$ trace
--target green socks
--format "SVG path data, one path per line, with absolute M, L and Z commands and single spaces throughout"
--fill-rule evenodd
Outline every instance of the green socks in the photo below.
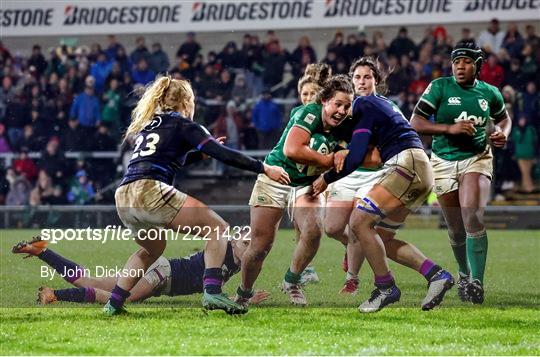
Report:
M 483 280 L 487 257 L 488 244 L 486 230 L 481 231 L 476 233 L 467 233 L 466 244 L 466 249 L 471 275 L 473 280 L 476 279 L 483 283 Z
M 290 284 L 298 284 L 300 280 L 301 276 L 301 274 L 299 274 L 291 272 L 290 268 L 289 268 L 286 273 L 284 278 L 285 282 L 289 283 Z
M 468 276 L 469 274 L 469 269 L 468 265 L 467 252 L 466 244 L 464 241 L 463 244 L 459 246 L 453 246 L 451 247 L 458 265 L 459 272 L 463 274 Z

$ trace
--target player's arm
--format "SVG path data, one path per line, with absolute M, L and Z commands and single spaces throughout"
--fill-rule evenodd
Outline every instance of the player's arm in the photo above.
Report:
M 191 150 L 187 153 L 184 161 L 183 166 L 191 165 L 192 164 L 209 158 L 209 156 L 200 151 L 196 149 L 192 149 L 194 150 Z M 226 137 L 220 137 L 216 139 L 218 143 L 223 144 L 224 144 Z
M 283 150 L 285 156 L 297 163 L 302 164 L 318 166 L 324 168 L 329 168 L 333 166 L 333 153 L 326 155 L 320 153 L 310 148 L 309 144 L 311 137 L 311 133 L 302 127 L 298 126 L 292 126 L 286 138 Z
M 182 129 L 183 138 L 201 152 L 226 164 L 238 168 L 257 173 L 264 173 L 272 179 L 281 183 L 288 184 L 290 180 L 287 173 L 283 169 L 272 166 L 266 165 L 262 161 L 255 159 L 240 152 L 222 145 L 205 130 L 199 124 L 191 122 Z
M 497 90 L 491 106 L 494 112 L 492 116 L 495 122 L 495 131 L 489 135 L 489 139 L 493 145 L 493 146 L 501 148 L 505 146 L 508 138 L 510 134 L 512 126 L 512 121 L 506 109 L 502 96 L 498 90 Z

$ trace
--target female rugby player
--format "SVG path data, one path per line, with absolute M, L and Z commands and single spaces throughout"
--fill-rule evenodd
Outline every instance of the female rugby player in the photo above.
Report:
M 459 268 L 458 294 L 462 301 L 470 301 L 475 304 L 481 304 L 484 299 L 483 279 L 486 264 L 488 243 L 484 220 L 484 211 L 490 196 L 490 184 L 493 172 L 492 155 L 489 142 L 496 147 L 504 147 L 511 130 L 511 120 L 506 110 L 503 98 L 498 89 L 476 78 L 482 64 L 482 51 L 472 42 L 464 41 L 457 43 L 451 54 L 453 76 L 435 79 L 427 88 L 414 109 L 411 124 L 419 133 L 433 135 L 431 164 L 433 168 L 435 183 L 434 190 L 438 197 L 448 228 L 449 241 Z M 494 132 L 488 132 L 492 118 L 496 123 Z M 433 114 L 435 122 L 428 121 Z
M 290 120 L 277 145 L 266 158 L 265 162 L 270 165 L 278 165 L 287 171 L 291 180 L 290 184 L 281 184 L 271 181 L 264 175 L 259 175 L 250 199 L 252 239 L 242 261 L 242 283 L 237 292 L 237 302 L 244 304 L 252 296 L 254 283 L 260 272 L 265 257 L 270 250 L 281 219 L 286 208 L 290 208 L 294 223 L 300 233 L 300 238 L 293 254 L 293 259 L 282 284 L 283 291 L 287 293 L 291 302 L 298 305 L 306 305 L 307 301 L 299 284 L 302 272 L 313 258 L 317 252 L 322 234 L 322 198 L 311 196 L 311 184 L 316 177 L 317 172 L 311 172 L 310 167 L 316 167 L 324 170 L 334 166 L 334 155 L 331 151 L 327 154 L 320 153 L 310 148 L 310 140 L 314 134 L 320 134 L 327 138 L 329 150 L 337 143 L 331 132 L 346 117 L 352 101 L 353 91 L 350 81 L 346 76 L 338 75 L 326 81 L 315 102 L 306 105 L 293 112 Z
M 395 104 L 384 97 L 376 94 L 376 83 L 380 83 L 381 75 L 376 62 L 366 58 L 361 60 L 358 68 L 360 97 L 356 99 L 353 105 L 353 119 L 357 121 L 343 169 L 339 172 L 332 170 L 319 177 L 313 184 L 314 194 L 320 194 L 325 190 L 328 184 L 348 175 L 357 169 L 364 161 L 370 142 L 376 146 L 379 151 L 384 164 L 377 182 L 356 201 L 356 207 L 350 215 L 349 226 L 355 237 L 359 240 L 365 255 L 375 275 L 375 288 L 370 298 L 360 305 L 359 310 L 363 312 L 374 312 L 393 302 L 399 301 L 401 293 L 388 266 L 384 240 L 391 241 L 397 228 L 401 226 L 409 213 L 421 205 L 431 190 L 432 184 L 432 172 L 418 135 L 411 127 Z M 413 246 L 401 241 L 395 241 L 389 250 L 393 252 L 397 261 L 418 270 L 428 281 L 428 293 L 422 304 L 422 309 L 428 310 L 440 304 L 445 293 L 454 283 L 451 275 L 426 257 Z M 383 232 L 381 237 L 378 232 Z
M 205 261 L 203 306 L 208 309 L 222 309 L 231 314 L 247 312 L 246 308 L 231 301 L 221 291 L 223 279 L 221 267 L 225 258 L 227 239 L 220 237 L 228 228 L 227 223 L 203 203 L 177 190 L 172 186 L 175 174 L 183 166 L 203 158 L 203 154 L 213 157 L 229 165 L 266 175 L 273 182 L 287 185 L 290 181 L 288 175 L 282 168 L 270 166 L 226 147 L 215 140 L 207 130 L 192 120 L 195 109 L 194 94 L 188 81 L 162 76 L 149 85 L 132 113 L 132 121 L 127 130 L 126 136 L 136 136 L 134 150 L 126 173 L 115 194 L 116 207 L 121 220 L 134 233 L 136 242 L 141 248 L 130 257 L 125 266 L 124 270 L 145 271 L 162 255 L 166 245 L 165 239 L 146 239 L 150 230 L 165 227 L 173 230 L 195 227 L 207 232 L 209 240 L 205 248 Z M 105 314 L 112 315 L 124 312 L 123 304 L 141 276 L 122 277 L 118 280 L 104 309 Z

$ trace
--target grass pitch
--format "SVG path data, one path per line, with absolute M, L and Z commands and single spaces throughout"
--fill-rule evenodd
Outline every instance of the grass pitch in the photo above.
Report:
M 87 306 L 65 303 L 39 308 L 34 301 L 40 284 L 56 288 L 69 287 L 68 283 L 57 277 L 51 282 L 40 277 L 41 261 L 35 258 L 24 260 L 10 253 L 11 246 L 20 240 L 29 239 L 37 231 L 5 230 L 0 233 L 0 355 L 45 354 L 76 355 L 178 355 L 238 355 L 297 354 L 306 355 L 375 354 L 422 355 L 429 354 L 540 355 L 539 313 L 540 281 L 540 233 L 536 231 L 490 231 L 488 265 L 486 273 L 486 301 L 481 307 L 461 303 L 457 297 L 455 287 L 448 293 L 441 308 L 428 312 L 420 311 L 420 303 L 426 291 L 426 281 L 415 271 L 390 263 L 402 292 L 401 301 L 375 314 L 360 314 L 356 309 L 359 303 L 368 297 L 372 287 L 371 271 L 366 263 L 362 269 L 360 293 L 355 297 L 337 295 L 345 277 L 340 267 L 344 249 L 332 239 L 324 238 L 314 263 L 322 283 L 307 286 L 308 308 L 291 307 L 277 287 L 288 266 L 294 244 L 292 231 L 281 230 L 257 283 L 257 288 L 270 290 L 271 299 L 240 317 L 231 317 L 220 311 L 204 314 L 201 309 L 200 295 L 185 297 L 160 297 L 129 307 L 130 315 L 110 319 L 102 316 L 100 304 Z M 121 266 L 136 248 L 133 242 L 66 242 L 49 247 L 78 263 L 90 268 L 96 265 Z M 400 231 L 400 238 L 412 242 L 435 261 L 455 273 L 456 269 L 444 230 L 405 230 Z M 201 242 L 168 242 L 166 257 L 186 256 L 202 246 Z M 232 294 L 240 281 L 236 275 L 224 288 Z

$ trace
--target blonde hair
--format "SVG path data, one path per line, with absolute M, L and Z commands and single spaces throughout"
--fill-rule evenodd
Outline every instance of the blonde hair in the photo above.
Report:
M 332 73 L 332 68 L 328 65 L 324 63 L 315 63 L 307 65 L 303 77 L 299 80 L 298 85 L 298 92 L 300 93 L 303 87 L 307 84 L 314 84 L 321 88 L 322 88 L 325 82 L 331 77 Z
M 126 131 L 125 136 L 126 137 L 140 133 L 147 124 L 152 120 L 153 116 L 157 113 L 169 111 L 178 111 L 180 112 L 188 110 L 191 102 L 194 98 L 193 91 L 189 82 L 184 80 L 173 79 L 170 75 L 159 77 L 154 81 L 147 85 L 141 98 L 132 112 L 131 116 L 132 120 Z

